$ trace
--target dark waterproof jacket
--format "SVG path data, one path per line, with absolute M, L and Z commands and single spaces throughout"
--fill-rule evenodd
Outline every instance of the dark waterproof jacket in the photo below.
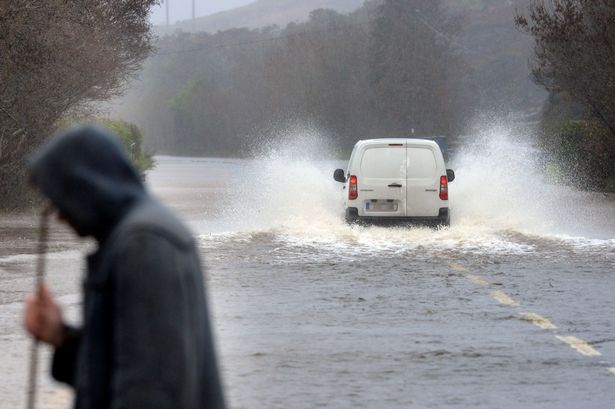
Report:
M 72 385 L 76 392 L 75 409 L 109 408 L 116 409 L 221 409 L 225 407 L 216 361 L 198 252 L 190 233 L 174 215 L 146 192 L 138 175 L 129 162 L 116 138 L 100 128 L 88 126 L 74 129 L 55 138 L 37 153 L 30 164 L 33 181 L 52 202 L 80 235 L 96 237 L 99 249 L 87 259 L 87 276 L 84 282 L 83 328 L 69 330 L 67 341 L 55 351 L 51 373 L 58 380 Z

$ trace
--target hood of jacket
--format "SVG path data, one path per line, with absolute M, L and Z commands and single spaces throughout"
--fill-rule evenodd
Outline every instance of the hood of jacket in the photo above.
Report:
M 127 214 L 134 204 L 146 195 L 142 181 L 126 155 L 117 137 L 104 128 L 89 125 L 70 129 L 57 135 L 39 149 L 29 161 L 29 168 L 32 181 L 60 212 L 62 217 L 82 236 L 93 236 L 100 241 L 107 237 L 120 220 Z

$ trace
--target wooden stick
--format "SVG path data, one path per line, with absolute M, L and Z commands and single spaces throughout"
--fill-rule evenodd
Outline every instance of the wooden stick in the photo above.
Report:
M 41 291 L 45 276 L 47 247 L 48 243 L 48 231 L 49 217 L 52 212 L 52 206 L 47 206 L 40 215 L 39 238 L 37 254 L 38 256 L 37 261 L 35 281 L 35 292 L 39 298 L 41 294 Z M 30 350 L 29 381 L 27 392 L 27 409 L 35 409 L 36 403 L 37 381 L 39 356 L 38 355 L 38 347 L 39 343 L 38 339 L 33 338 Z

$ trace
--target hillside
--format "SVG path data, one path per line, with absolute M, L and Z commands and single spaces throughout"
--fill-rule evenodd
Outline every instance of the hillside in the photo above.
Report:
M 311 11 L 321 8 L 331 9 L 343 13 L 347 13 L 359 8 L 365 0 L 257 0 L 245 6 L 199 18 L 194 21 L 183 21 L 172 25 L 168 28 L 163 26 L 156 27 L 156 31 L 161 35 L 179 30 L 191 32 L 198 31 L 214 33 L 220 31 L 238 27 L 257 28 L 273 25 L 277 25 L 282 27 L 291 22 L 297 22 L 307 20 Z
M 375 106 L 383 106 L 398 95 L 398 84 L 380 95 L 382 102 L 377 105 L 371 104 L 370 77 L 376 66 L 384 68 L 398 64 L 414 34 L 406 34 L 406 42 L 396 45 L 386 57 L 370 60 L 371 53 L 386 49 L 392 42 L 382 42 L 380 48 L 373 48 L 372 28 L 346 22 L 366 20 L 376 15 L 375 7 L 380 0 L 372 0 L 352 13 L 321 10 L 310 15 L 311 7 L 333 6 L 350 8 L 361 0 L 315 0 L 306 6 L 303 0 L 259 0 L 249 5 L 212 16 L 208 19 L 227 18 L 227 24 L 240 27 L 243 21 L 252 26 L 296 19 L 305 13 L 306 22 L 280 27 L 276 30 L 231 29 L 210 34 L 189 35 L 180 33 L 159 38 L 161 54 L 150 59 L 139 81 L 133 83 L 131 92 L 111 108 L 117 116 L 139 124 L 148 136 L 148 148 L 175 152 L 168 135 L 208 135 L 209 141 L 227 149 L 216 153 L 226 155 L 237 154 L 228 141 L 250 134 L 261 125 L 296 118 L 317 121 L 338 138 L 354 137 L 383 123 L 373 120 Z M 435 110 L 450 106 L 438 119 L 428 119 L 433 127 L 445 122 L 453 124 L 441 133 L 470 132 L 495 118 L 514 118 L 524 123 L 537 120 L 548 94 L 532 81 L 529 64 L 533 57 L 533 40 L 514 26 L 515 12 L 526 10 L 530 0 L 442 0 L 447 7 L 437 15 L 428 15 L 426 3 L 415 19 L 417 33 L 427 33 L 437 40 L 431 42 L 418 36 L 416 45 L 430 51 L 445 45 L 456 57 L 448 72 L 434 75 L 435 68 L 423 73 L 430 85 L 426 89 L 420 82 L 404 95 L 427 89 L 421 100 L 445 96 Z M 420 58 L 405 60 L 397 72 L 407 72 L 409 67 L 425 68 Z M 289 41 L 272 42 L 267 40 L 273 34 Z M 346 29 L 321 30 L 330 23 Z M 178 118 L 183 109 L 190 111 L 186 118 Z M 419 118 L 428 118 L 433 110 L 426 110 Z M 302 36 L 287 35 L 296 32 L 306 33 Z M 178 131 L 178 123 L 187 127 Z M 198 114 L 189 110 L 198 107 Z
M 459 47 L 459 51 L 465 58 L 469 69 L 466 81 L 470 92 L 476 92 L 481 102 L 477 109 L 483 112 L 487 107 L 496 110 L 519 109 L 527 113 L 536 112 L 545 100 L 546 94 L 541 88 L 532 83 L 528 63 L 532 56 L 532 39 L 515 28 L 513 19 L 517 10 L 526 10 L 530 0 L 444 0 L 452 16 L 458 21 L 460 30 L 454 40 Z M 357 9 L 364 4 L 364 0 L 257 0 L 245 6 L 199 18 L 194 21 L 183 21 L 169 27 L 157 27 L 158 34 L 162 35 L 178 31 L 201 31 L 213 33 L 233 28 L 245 27 L 254 29 L 274 25 L 284 28 L 288 23 L 306 21 L 311 11 L 320 8 L 332 9 L 344 14 Z M 380 0 L 371 0 L 374 4 Z

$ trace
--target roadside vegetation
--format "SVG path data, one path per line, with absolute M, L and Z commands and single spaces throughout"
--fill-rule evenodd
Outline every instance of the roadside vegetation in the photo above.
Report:
M 152 49 L 149 18 L 149 9 L 157 0 L 136 0 L 128 2 L 121 0 L 47 1 L 14 0 L 3 3 L 0 11 L 0 208 L 19 208 L 28 202 L 29 192 L 25 184 L 24 159 L 53 132 L 62 118 L 75 114 L 91 111 L 92 103 L 121 95 L 128 79 L 136 73 Z
M 144 179 L 146 172 L 154 167 L 154 161 L 152 155 L 144 151 L 143 144 L 143 136 L 138 126 L 132 123 L 120 120 L 108 118 L 98 118 L 95 122 L 109 129 L 118 136 L 124 147 L 131 161 Z
M 551 153 L 552 161 L 548 167 L 550 175 L 556 180 L 585 189 L 615 191 L 615 0 L 533 0 L 527 13 L 518 15 L 515 20 L 518 26 L 535 39 L 535 55 L 532 71 L 535 81 L 551 93 L 544 109 L 542 119 L 542 144 L 545 150 Z
M 55 124 L 56 128 L 61 129 L 68 128 L 82 124 L 91 124 L 101 126 L 106 128 L 116 135 L 123 146 L 126 153 L 133 165 L 144 179 L 147 171 L 155 167 L 155 163 L 153 158 L 153 154 L 146 152 L 144 145 L 144 139 L 141 130 L 136 124 L 115 118 L 89 115 L 72 115 L 63 118 Z

